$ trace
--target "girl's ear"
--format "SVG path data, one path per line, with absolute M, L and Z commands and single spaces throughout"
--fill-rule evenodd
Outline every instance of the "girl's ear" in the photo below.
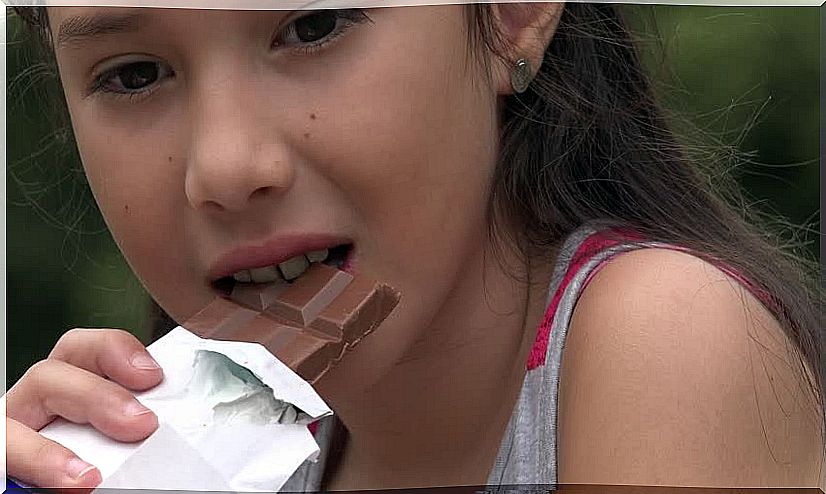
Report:
M 499 38 L 503 43 L 505 60 L 495 64 L 494 79 L 496 89 L 499 94 L 510 94 L 514 91 L 511 85 L 511 73 L 517 60 L 522 59 L 529 61 L 534 73 L 538 72 L 546 50 L 556 30 L 565 5 L 564 1 L 544 3 L 497 3 L 492 5 L 493 19 L 499 34 Z

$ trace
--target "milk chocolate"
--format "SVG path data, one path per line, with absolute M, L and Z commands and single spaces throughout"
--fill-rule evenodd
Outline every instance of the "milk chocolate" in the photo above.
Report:
M 265 311 L 298 323 L 303 327 L 309 325 L 325 308 L 331 304 L 353 280 L 353 276 L 348 273 L 320 263 L 316 263 L 307 269 L 284 293 L 277 296 Z
M 348 273 L 320 263 L 313 263 L 293 284 L 282 281 L 266 284 L 237 284 L 228 297 L 219 297 L 182 325 L 202 337 L 222 340 L 255 342 L 261 344 L 288 366 L 310 383 L 316 382 L 350 350 L 382 323 L 399 302 L 400 294 L 390 286 L 362 277 L 354 277 Z
M 259 312 L 265 310 L 275 301 L 276 297 L 291 285 L 283 281 L 277 281 L 263 285 L 240 283 L 233 288 L 232 295 L 232 300 L 252 310 Z
M 321 311 L 317 318 L 310 322 L 310 327 L 323 333 L 342 337 L 347 344 L 352 345 L 373 331 L 387 316 L 399 300 L 399 293 L 390 287 L 365 278 L 356 278 L 345 288 L 341 294 Z
M 231 334 L 239 327 L 257 316 L 259 312 L 240 306 L 225 298 L 219 297 L 199 312 L 187 320 L 184 326 L 191 331 L 203 337 L 217 339 L 221 339 L 220 335 Z

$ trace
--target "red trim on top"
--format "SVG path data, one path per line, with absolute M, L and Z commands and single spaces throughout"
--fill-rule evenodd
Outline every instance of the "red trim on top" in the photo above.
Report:
M 528 358 L 527 365 L 528 370 L 544 365 L 546 356 L 550 333 L 558 307 L 564 292 L 578 271 L 592 257 L 602 251 L 621 243 L 614 238 L 608 238 L 607 231 L 600 231 L 592 234 L 579 246 L 560 285 L 554 295 L 546 311 Z M 777 311 L 778 306 L 774 298 L 767 292 L 754 284 L 740 273 L 721 262 L 711 259 L 713 265 L 740 283 L 770 309 Z M 616 228 L 612 230 L 615 238 L 618 233 L 623 241 L 643 241 L 644 237 L 633 231 Z M 602 269 L 613 256 L 609 256 L 593 269 L 583 284 L 581 291 L 585 288 L 598 271 Z M 663 244 L 656 247 L 692 253 L 690 249 L 675 245 Z
M 620 241 L 607 237 L 607 231 L 599 231 L 592 234 L 581 243 L 574 255 L 571 263 L 551 301 L 546 311 L 537 333 L 535 341 L 531 349 L 527 363 L 528 370 L 544 365 L 546 356 L 550 333 L 554 318 L 563 294 L 578 271 L 592 256 L 605 249 L 618 245 Z M 643 236 L 631 231 L 616 228 L 608 231 L 613 231 L 615 235 L 620 234 L 623 240 L 642 240 Z

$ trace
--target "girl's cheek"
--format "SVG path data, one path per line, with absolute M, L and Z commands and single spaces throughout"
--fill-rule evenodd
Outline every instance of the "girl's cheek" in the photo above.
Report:
M 184 220 L 185 199 L 182 195 L 183 185 L 175 175 L 177 164 L 168 151 L 168 143 L 162 140 L 153 140 L 150 132 L 141 137 L 133 135 L 121 135 L 103 128 L 94 119 L 76 111 L 74 117 L 77 143 L 88 181 L 100 210 L 117 244 L 134 272 L 160 304 L 174 315 L 183 315 L 206 302 L 202 290 L 193 289 L 203 282 L 195 276 L 191 264 L 196 257 L 187 242 Z M 112 142 L 121 142 L 120 146 L 113 146 Z

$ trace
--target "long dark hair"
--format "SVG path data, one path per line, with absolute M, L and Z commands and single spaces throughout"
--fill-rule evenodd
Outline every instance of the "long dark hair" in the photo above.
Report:
M 813 389 L 821 415 L 823 408 L 822 292 L 817 262 L 781 247 L 782 232 L 769 226 L 770 215 L 749 208 L 736 183 L 720 171 L 720 163 L 690 155 L 691 148 L 677 142 L 640 60 L 620 8 L 610 4 L 570 2 L 565 5 L 555 34 L 545 54 L 544 62 L 527 92 L 506 98 L 501 129 L 501 151 L 492 186 L 489 207 L 490 237 L 517 245 L 527 260 L 547 254 L 578 226 L 593 220 L 607 220 L 633 229 L 652 240 L 680 245 L 715 263 L 722 262 L 738 271 L 772 299 L 768 306 L 797 348 L 792 363 Z M 507 57 L 508 47 L 495 29 L 490 5 L 466 5 L 471 50 L 475 55 Z M 15 8 L 36 31 L 51 57 L 46 8 Z
M 721 163 L 691 155 L 691 148 L 677 141 L 645 71 L 621 10 L 612 4 L 570 2 L 565 5 L 557 29 L 534 81 L 525 93 L 507 97 L 501 129 L 501 151 L 492 186 L 489 211 L 492 237 L 504 238 L 518 246 L 527 260 L 549 252 L 579 225 L 602 219 L 639 232 L 647 239 L 683 246 L 714 264 L 732 267 L 769 298 L 768 307 L 797 347 L 789 362 L 813 390 L 821 416 L 823 408 L 823 336 L 822 313 L 823 291 L 819 282 L 820 270 L 816 261 L 781 247 L 783 231 L 770 228 L 771 214 L 749 208 L 736 182 L 720 170 Z M 489 5 L 468 5 L 467 14 L 474 49 L 483 46 L 488 53 L 507 60 L 508 46 L 495 29 Z

